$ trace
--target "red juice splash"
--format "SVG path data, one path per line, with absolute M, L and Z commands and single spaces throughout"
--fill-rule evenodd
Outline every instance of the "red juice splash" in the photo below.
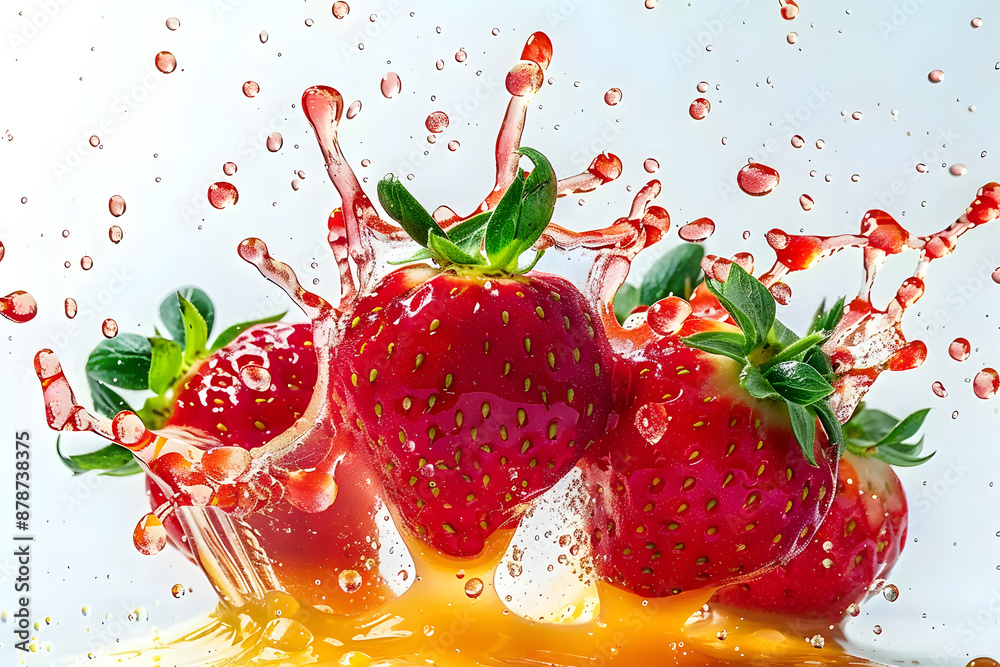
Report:
M 18 290 L 0 298 L 0 315 L 9 320 L 19 324 L 27 323 L 33 319 L 37 314 L 37 304 L 34 298 L 28 293 L 22 290 Z

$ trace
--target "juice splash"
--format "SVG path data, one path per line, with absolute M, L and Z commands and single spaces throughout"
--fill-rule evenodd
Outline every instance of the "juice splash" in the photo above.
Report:
M 544 622 L 514 614 L 497 592 L 497 574 L 510 545 L 513 529 L 497 530 L 476 559 L 448 559 L 404 531 L 400 538 L 416 563 L 416 577 L 383 574 L 374 591 L 362 571 L 342 568 L 335 577 L 344 605 L 338 609 L 313 597 L 308 587 L 288 584 L 314 564 L 315 554 L 306 554 L 291 573 L 280 573 L 266 555 L 281 537 L 261 534 L 260 516 L 282 509 L 291 530 L 318 530 L 325 513 L 356 501 L 365 514 L 382 507 L 381 494 L 364 462 L 348 462 L 356 445 L 344 436 L 342 406 L 331 403 L 331 354 L 347 325 L 343 318 L 360 296 L 370 294 L 387 271 L 385 258 L 409 250 L 402 229 L 380 217 L 341 150 L 337 131 L 346 104 L 337 89 L 319 85 L 305 90 L 301 102 L 342 203 L 328 219 L 328 240 L 341 280 L 341 300 L 335 305 L 302 287 L 291 268 L 271 256 L 264 242 L 253 237 L 240 243 L 239 255 L 282 289 L 310 319 L 317 366 L 316 388 L 307 409 L 291 429 L 252 451 L 181 431 L 148 431 L 136 414 L 126 411 L 109 420 L 95 417 L 78 404 L 54 352 L 43 350 L 35 357 L 35 370 L 43 387 L 48 423 L 55 430 L 90 431 L 129 449 L 164 499 L 138 522 L 133 535 L 136 548 L 149 555 L 162 550 L 170 540 L 168 521 L 179 521 L 191 553 L 223 600 L 215 622 L 192 634 L 143 652 L 155 661 L 173 651 L 196 650 L 220 649 L 219 664 L 253 664 L 281 653 L 282 664 L 561 664 L 724 664 L 756 657 L 782 664 L 872 665 L 843 653 L 834 635 L 810 634 L 806 643 L 795 628 L 778 629 L 772 622 L 734 618 L 703 608 L 714 588 L 649 600 L 597 582 L 598 608 L 573 599 Z M 903 313 L 921 297 L 929 263 L 952 252 L 960 235 L 998 217 L 1000 185 L 988 184 L 958 221 L 937 234 L 915 238 L 883 211 L 871 211 L 863 218 L 861 234 L 832 237 L 793 235 L 774 229 L 766 237 L 778 259 L 759 279 L 782 304 L 792 297 L 784 278 L 844 248 L 862 248 L 867 282 L 825 347 L 841 377 L 833 402 L 845 420 L 880 372 L 917 367 L 927 353 L 922 343 L 904 339 L 900 325 Z M 730 318 L 702 287 L 687 300 L 674 295 L 652 305 L 635 326 L 622 327 L 614 315 L 613 302 L 638 252 L 663 239 L 671 227 L 669 212 L 653 203 L 663 186 L 653 179 L 639 189 L 627 214 L 601 229 L 581 233 L 550 224 L 535 247 L 587 257 L 592 264 L 584 291 L 617 353 L 635 350 L 657 337 L 673 334 L 689 319 L 726 320 Z M 443 205 L 432 214 L 445 231 L 496 207 L 518 175 L 518 150 L 528 107 L 552 58 L 552 44 L 544 33 L 534 33 L 505 81 L 511 96 L 495 147 L 495 185 L 473 212 L 464 216 Z M 885 258 L 909 250 L 919 251 L 918 267 L 883 311 L 871 304 L 871 287 Z M 591 191 L 620 177 L 623 165 L 616 156 L 602 152 L 582 173 L 558 181 L 558 196 Z M 748 194 L 765 195 L 778 184 L 777 171 L 753 163 L 741 170 L 738 183 Z M 724 281 L 734 263 L 752 272 L 753 258 L 744 253 L 728 259 L 708 255 L 702 267 L 708 276 Z M 240 372 L 249 387 L 265 388 L 267 370 L 248 366 Z M 705 217 L 681 236 L 687 240 L 705 240 L 715 225 Z M 398 76 L 388 91 L 398 92 Z

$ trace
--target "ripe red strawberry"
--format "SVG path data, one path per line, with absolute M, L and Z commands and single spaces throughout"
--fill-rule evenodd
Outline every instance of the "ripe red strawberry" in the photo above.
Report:
M 789 562 L 756 579 L 721 589 L 713 600 L 729 607 L 785 614 L 836 624 L 847 612 L 857 613 L 857 607 L 870 593 L 873 582 L 886 577 L 898 558 L 905 542 L 907 527 L 907 503 L 901 483 L 887 462 L 875 457 L 882 456 L 898 465 L 915 465 L 930 457 L 918 458 L 920 443 L 910 446 L 899 444 L 917 431 L 926 411 L 921 412 L 904 421 L 905 429 L 876 447 L 875 443 L 888 434 L 896 421 L 883 413 L 863 409 L 844 427 L 848 450 L 840 460 L 837 493 L 830 511 L 806 549 Z M 888 426 L 879 433 L 865 428 L 879 419 Z M 859 432 L 866 436 L 863 443 L 852 436 Z
M 689 318 L 677 334 L 651 339 L 647 345 L 623 356 L 631 372 L 630 395 L 619 426 L 609 437 L 611 454 L 589 464 L 588 475 L 599 496 L 592 537 L 598 574 L 615 585 L 644 596 L 664 596 L 741 580 L 786 560 L 808 543 L 833 499 L 837 452 L 827 441 L 841 439 L 838 427 L 815 430 L 816 412 L 826 428 L 829 418 L 822 399 L 833 390 L 819 371 L 801 359 L 820 365 L 812 351 L 822 335 L 796 340 L 774 320 L 774 301 L 761 284 L 735 265 L 726 283 L 709 282 L 709 286 L 743 330 L 713 320 Z M 773 355 L 768 362 L 750 363 Z
M 443 268 L 415 264 L 390 274 L 344 318 L 344 330 L 336 354 L 336 398 L 368 440 L 387 492 L 404 524 L 437 549 L 454 556 L 479 554 L 488 535 L 520 514 L 525 504 L 554 485 L 605 432 L 611 412 L 612 353 L 597 317 L 578 290 L 563 278 L 540 273 L 517 273 L 518 256 L 538 238 L 550 218 L 555 199 L 555 178 L 545 158 L 530 149 L 521 149 L 535 162 L 535 171 L 526 179 L 523 172 L 492 213 L 477 217 L 444 233 L 395 178 L 381 181 L 378 192 L 383 205 Z M 486 259 L 479 253 L 485 238 Z

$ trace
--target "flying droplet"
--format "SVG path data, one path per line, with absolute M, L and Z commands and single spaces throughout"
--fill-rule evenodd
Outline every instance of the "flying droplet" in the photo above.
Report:
M 267 42 L 269 37 L 268 33 L 266 31 L 262 30 L 261 30 L 259 34 L 259 39 L 262 44 Z
M 923 163 L 918 163 L 915 168 L 918 173 L 925 173 L 928 171 L 928 167 Z
M 333 3 L 332 10 L 333 16 L 338 20 L 346 17 L 350 11 L 349 3 L 339 0 Z
M 971 348 L 970 342 L 966 339 L 961 337 L 956 339 L 949 345 L 948 352 L 952 359 L 961 362 L 966 360 L 970 356 Z
M 544 74 L 542 68 L 537 62 L 526 60 L 512 66 L 505 79 L 506 90 L 512 95 L 520 97 L 533 94 L 540 89 L 544 81 Z
M 657 5 L 659 0 L 645 0 L 644 5 L 646 9 L 654 9 Z
M 167 51 L 160 51 L 155 57 L 154 62 L 157 69 L 164 74 L 172 73 L 176 68 L 177 62 L 173 54 Z
M 266 146 L 269 152 L 276 152 L 281 149 L 283 142 L 283 138 L 280 132 L 275 131 L 269 134 L 266 141 Z
M 967 174 L 967 169 L 965 165 L 960 163 L 957 163 L 950 166 L 949 170 L 952 176 L 963 176 Z
M 779 182 L 780 178 L 778 173 L 775 169 L 759 163 L 749 163 L 739 170 L 737 177 L 737 185 L 747 194 L 753 196 L 763 196 L 772 192 Z
M 810 211 L 814 207 L 815 203 L 813 199 L 810 195 L 806 194 L 802 194 L 799 199 L 800 207 L 805 211 Z
M 100 144 L 100 139 L 97 135 L 93 135 L 89 138 L 89 142 L 92 147 L 98 147 Z
M 786 36 L 786 40 L 788 44 L 794 44 L 798 41 L 798 36 L 797 32 L 792 31 Z
M 28 293 L 22 290 L 18 290 L 0 298 L 0 315 L 9 320 L 19 324 L 26 323 L 35 317 L 37 313 L 37 304 L 34 298 Z
M 77 314 L 78 310 L 78 306 L 76 301 L 72 298 L 66 298 L 64 302 L 64 312 L 67 318 L 72 320 Z
M 995 370 L 991 368 L 983 368 L 975 377 L 973 381 L 973 388 L 976 395 L 979 399 L 987 400 L 995 396 L 1000 386 L 1000 374 Z
M 491 32 L 492 35 L 494 36 L 498 36 L 500 33 L 500 29 L 498 28 L 493 28 Z
M 709 89 L 709 83 L 704 81 L 698 83 L 696 88 L 699 93 L 706 93 Z
M 401 91 L 401 81 L 399 75 L 393 72 L 390 72 L 383 76 L 380 85 L 380 89 L 383 96 L 388 99 L 391 99 Z
M 124 214 L 126 207 L 125 199 L 119 195 L 113 195 L 109 201 L 109 210 L 113 217 L 119 217 Z
M 133 542 L 138 551 L 146 555 L 153 555 L 160 552 L 166 546 L 167 538 L 167 532 L 159 518 L 150 513 L 142 518 L 135 527 L 133 534 Z
M 799 135 L 794 135 L 791 139 L 791 145 L 795 148 L 802 148 L 804 145 L 804 139 Z
M 90 270 L 93 265 L 93 259 L 89 256 L 82 256 L 80 263 L 83 270 Z
M 715 231 L 715 223 L 710 218 L 704 217 L 688 223 L 680 227 L 678 231 L 679 237 L 688 242 L 695 243 L 699 243 L 703 242 L 712 236 Z
M 177 30 L 180 26 L 180 20 L 175 17 L 171 17 L 166 20 L 165 24 L 168 30 L 173 31 Z
M 217 209 L 223 209 L 236 204 L 238 200 L 238 192 L 235 186 L 227 182 L 216 182 L 209 187 L 208 192 L 208 199 L 211 205 Z
M 975 29 L 981 27 L 983 23 L 982 19 L 978 17 L 974 18 L 970 21 L 970 23 L 971 27 Z
M 939 83 L 944 80 L 944 72 L 940 70 L 932 70 L 928 75 L 928 80 L 932 83 Z
M 935 395 L 940 398 L 944 398 L 948 396 L 948 393 L 942 382 L 936 380 L 932 385 L 932 390 Z
M 698 98 L 692 102 L 689 108 L 689 115 L 696 120 L 703 120 L 709 114 L 711 107 L 710 102 L 704 98 Z
M 315 24 L 314 23 L 313 19 L 310 18 L 306 18 L 304 23 L 306 27 L 311 27 Z
M 342 570 L 338 576 L 338 582 L 341 589 L 348 594 L 356 592 L 361 588 L 363 581 L 361 575 L 355 570 Z
M 899 596 L 899 590 L 897 586 L 893 584 L 888 584 L 883 588 L 882 593 L 885 599 L 890 602 L 893 602 L 897 600 Z
M 443 132 L 449 126 L 449 118 L 445 112 L 441 111 L 435 111 L 428 115 L 425 121 L 425 126 L 427 130 L 435 134 Z
M 460 63 L 464 62 L 467 58 L 467 54 L 463 47 L 458 50 L 455 55 L 455 60 Z
M 646 172 L 651 174 L 656 172 L 660 166 L 657 160 L 653 158 L 648 158 L 644 161 L 643 166 Z
M 171 588 L 171 593 L 174 598 L 180 598 L 184 596 L 186 592 L 186 590 L 184 586 L 180 584 L 174 584 Z
M 349 106 L 346 112 L 346 116 L 348 120 L 352 119 L 358 115 L 362 108 L 362 104 L 361 100 L 354 100 Z
M 237 170 L 237 165 L 233 162 L 226 162 L 223 166 L 223 171 L 225 175 L 230 176 L 234 175 Z
M 251 98 L 255 97 L 258 93 L 260 89 L 258 84 L 254 81 L 247 81 L 243 84 L 242 89 L 243 93 L 246 97 Z
M 445 64 L 444 60 L 440 59 L 436 61 L 435 66 L 438 71 L 443 70 Z
M 456 140 L 454 140 L 449 142 L 447 146 L 448 150 L 453 152 L 458 150 L 457 149 L 460 147 L 460 143 Z
M 822 139 L 818 139 L 815 143 L 816 148 L 822 150 L 825 146 L 825 141 Z
M 109 228 L 109 238 L 112 243 L 116 244 L 120 243 L 123 238 L 123 231 L 120 226 L 114 225 Z
M 786 20 L 791 20 L 797 17 L 799 13 L 799 8 L 797 4 L 794 0 L 785 0 L 782 5 L 780 10 L 782 18 Z
M 482 593 L 484 589 L 484 582 L 479 578 L 473 578 L 465 583 L 464 589 L 465 593 L 469 598 L 474 599 L 478 598 Z
M 822 649 L 825 645 L 825 639 L 821 634 L 816 634 L 809 640 L 812 646 L 817 649 Z
M 873 631 L 876 635 L 880 635 L 882 632 L 882 627 L 879 625 L 875 625 L 873 629 Z
M 605 93 L 604 98 L 605 103 L 609 106 L 615 106 L 621 101 L 622 97 L 622 93 L 621 89 L 617 88 L 611 88 Z
M 856 121 L 860 121 L 863 117 L 863 113 L 859 111 L 856 111 L 852 113 L 852 119 Z
M 106 338 L 111 339 L 117 336 L 118 332 L 118 324 L 114 319 L 108 318 L 102 324 L 102 333 Z
M 292 180 L 290 184 L 293 190 L 293 191 L 297 191 L 301 188 L 301 183 L 300 179 L 296 179 L 298 178 Z

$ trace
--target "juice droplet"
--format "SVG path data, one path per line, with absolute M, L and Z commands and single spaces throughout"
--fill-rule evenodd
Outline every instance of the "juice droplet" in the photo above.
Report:
M 186 590 L 184 586 L 180 584 L 176 584 L 171 587 L 171 593 L 174 598 L 180 598 L 184 596 L 186 592 Z
M 752 196 L 763 196 L 769 194 L 779 184 L 779 174 L 775 169 L 759 163 L 750 163 L 741 168 L 737 175 L 737 183 L 741 190 Z
M 25 323 L 33 319 L 37 313 L 37 304 L 34 298 L 25 291 L 18 290 L 0 298 L 0 315 L 11 321 L 21 324 Z
M 112 216 L 119 217 L 124 214 L 126 207 L 126 202 L 120 195 L 113 195 L 109 201 L 109 210 Z
M 399 76 L 395 72 L 390 72 L 383 76 L 380 85 L 380 89 L 383 96 L 388 99 L 391 99 L 401 91 L 401 81 Z
M 961 362 L 966 360 L 970 356 L 971 348 L 970 342 L 964 338 L 956 338 L 949 346 L 948 351 L 950 356 L 955 360 Z
M 500 33 L 500 29 L 498 28 L 493 28 L 491 32 L 492 35 L 494 36 L 498 36 Z
M 353 593 L 357 591 L 361 588 L 363 581 L 361 575 L 355 570 L 342 570 L 338 576 L 338 582 L 341 589 L 347 593 Z
M 711 107 L 710 102 L 704 98 L 698 98 L 692 102 L 689 108 L 689 113 L 692 118 L 696 120 L 703 120 L 709 114 Z
M 146 555 L 154 555 L 162 550 L 166 546 L 167 538 L 167 532 L 160 519 L 150 512 L 139 521 L 133 533 L 133 542 L 138 551 Z
M 655 173 L 659 169 L 659 165 L 658 161 L 652 158 L 649 158 L 644 161 L 643 166 L 647 173 Z
M 123 231 L 120 226 L 114 225 L 109 228 L 109 238 L 112 243 L 118 244 L 123 238 Z
M 995 396 L 1000 386 L 1000 374 L 995 370 L 991 368 L 983 368 L 975 377 L 973 381 L 973 387 L 975 394 L 978 398 L 986 400 Z
M 788 44 L 795 44 L 798 39 L 798 33 L 794 32 L 789 32 L 787 36 L 786 35 L 786 40 Z
M 291 181 L 291 186 L 294 192 L 299 190 L 301 186 L 301 182 L 300 180 L 296 178 Z
M 175 17 L 171 17 L 166 20 L 165 24 L 168 30 L 175 31 L 180 27 L 180 20 Z
M 958 163 L 950 166 L 949 170 L 952 176 L 963 176 L 967 174 L 967 170 L 966 165 Z
M 646 9 L 654 9 L 657 5 L 659 0 L 645 0 L 644 5 Z
M 64 302 L 64 310 L 65 314 L 68 319 L 72 319 L 76 316 L 78 309 L 77 302 L 72 298 L 66 298 Z
M 268 33 L 266 31 L 262 30 L 261 30 L 259 34 L 259 39 L 262 44 L 267 42 L 269 37 Z
M 82 256 L 80 263 L 83 270 L 90 270 L 93 265 L 93 259 L 89 256 Z
M 874 625 L 873 630 L 874 634 L 879 635 L 882 633 L 882 627 L 879 625 Z
M 944 72 L 940 70 L 932 70 L 928 75 L 928 80 L 932 83 L 939 83 L 944 80 Z
M 856 121 L 860 121 L 863 117 L 863 113 L 859 111 L 856 111 L 852 113 L 852 119 Z
M 314 23 L 313 19 L 309 18 L 307 18 L 304 23 L 305 23 L 306 27 L 311 27 L 315 24 Z
M 100 139 L 97 135 L 93 135 L 89 138 L 89 142 L 92 147 L 98 147 L 100 144 Z
M 246 97 L 251 98 L 255 97 L 259 91 L 259 85 L 254 81 L 247 81 L 243 84 L 242 89 L 243 93 Z
M 799 135 L 794 135 L 791 139 L 791 145 L 795 148 L 802 148 L 805 142 L 803 137 Z
M 770 286 L 769 291 L 777 303 L 781 305 L 788 305 L 791 299 L 791 288 L 785 283 L 781 282 L 777 282 Z
M 699 93 L 704 93 L 708 92 L 710 86 L 708 82 L 703 81 L 698 83 L 696 88 Z
M 888 584 L 883 588 L 882 593 L 885 599 L 890 602 L 893 602 L 897 600 L 899 596 L 899 590 L 897 586 L 893 584 Z
M 982 658 L 977 658 L 969 662 L 965 667 L 1000 667 L 1000 662 L 990 658 L 986 657 L 980 657 Z
M 781 11 L 781 17 L 786 20 L 791 20 L 797 17 L 799 13 L 799 8 L 797 4 L 794 0 L 786 0 L 782 2 Z
M 114 319 L 108 318 L 102 324 L 102 334 L 109 339 L 116 337 L 119 329 L 117 323 Z
M 693 310 L 689 302 L 678 296 L 668 296 L 652 305 L 646 312 L 647 323 L 655 332 L 668 337 L 678 331 Z
M 715 223 L 710 218 L 704 217 L 688 223 L 680 227 L 678 231 L 680 238 L 688 242 L 697 243 L 703 242 L 712 236 L 715 230 Z
M 352 119 L 358 115 L 362 108 L 362 102 L 359 100 L 354 100 L 349 106 L 346 112 L 347 119 Z
M 266 141 L 266 146 L 269 152 L 276 152 L 281 149 L 283 142 L 283 138 L 280 132 L 275 131 L 269 134 Z
M 442 111 L 435 111 L 428 115 L 425 121 L 425 126 L 427 130 L 433 133 L 442 133 L 448 126 L 450 121 L 446 113 Z
M 160 51 L 155 57 L 154 62 L 157 69 L 163 73 L 166 74 L 172 73 L 176 68 L 177 62 L 173 54 L 167 51 Z
M 226 162 L 223 166 L 223 171 L 225 175 L 230 176 L 234 175 L 237 170 L 237 165 L 232 162 Z
M 932 390 L 935 395 L 940 398 L 944 398 L 948 396 L 948 392 L 944 386 L 940 381 L 935 381 L 932 385 Z
M 438 71 L 443 70 L 445 64 L 444 60 L 440 59 L 436 61 L 435 66 Z
M 918 173 L 925 173 L 928 171 L 928 167 L 923 163 L 918 163 L 915 168 Z
M 1000 285 L 1000 267 L 999 267 L 993 271 L 991 275 L 992 280 L 996 283 Z M 0 251 L 0 258 L 2 258 L 2 251 Z
M 333 3 L 332 10 L 333 16 L 338 20 L 346 17 L 350 11 L 350 7 L 348 3 L 341 0 L 339 0 Z
M 236 204 L 238 200 L 238 192 L 235 186 L 227 182 L 216 182 L 209 187 L 208 192 L 208 199 L 211 205 L 217 209 L 222 209 Z
M 247 387 L 254 391 L 261 392 L 269 390 L 271 386 L 272 380 L 269 371 L 265 368 L 255 364 L 248 364 L 240 370 L 240 379 Z
M 975 29 L 981 27 L 983 23 L 982 19 L 978 17 L 972 19 L 970 23 L 971 27 Z
M 465 583 L 464 589 L 465 593 L 469 598 L 474 599 L 478 598 L 482 593 L 484 589 L 484 582 L 479 578 L 473 578 Z
M 820 649 L 824 648 L 825 644 L 825 638 L 819 634 L 815 634 L 810 640 L 810 644 L 815 648 Z
M 467 58 L 467 54 L 464 48 L 460 48 L 455 55 L 455 60 L 460 63 L 464 62 Z
M 455 151 L 460 147 L 460 143 L 456 140 L 453 140 L 448 143 L 447 147 L 450 151 L 454 152 Z
M 805 211 L 809 211 L 813 208 L 815 203 L 812 197 L 807 194 L 800 195 L 799 201 L 801 208 Z
M 540 65 L 534 61 L 524 60 L 511 68 L 507 75 L 505 82 L 507 91 L 513 96 L 522 97 L 536 93 L 541 87 L 544 81 L 544 74 Z
M 605 93 L 604 98 L 605 103 L 609 106 L 615 106 L 621 101 L 622 97 L 622 91 L 618 88 L 611 88 Z
M 815 143 L 816 148 L 822 150 L 825 146 L 825 141 L 822 139 L 818 139 Z

